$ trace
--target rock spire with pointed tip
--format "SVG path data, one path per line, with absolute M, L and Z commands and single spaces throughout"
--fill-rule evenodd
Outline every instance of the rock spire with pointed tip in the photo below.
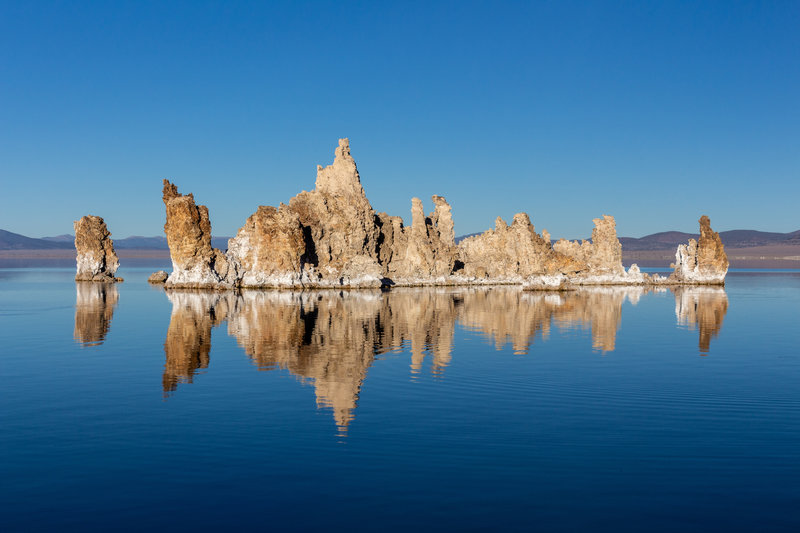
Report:
M 192 194 L 183 195 L 179 193 L 177 187 L 165 179 L 163 183 L 162 198 L 166 208 L 166 222 L 164 226 L 173 266 L 173 270 L 166 281 L 165 286 L 181 288 L 233 288 L 236 283 L 235 272 L 230 268 L 225 254 L 211 246 L 211 226 L 207 207 L 203 205 L 196 205 Z
M 709 216 L 704 215 L 699 219 L 700 229 L 700 236 L 698 242 L 691 238 L 687 244 L 679 245 L 676 251 L 676 261 L 673 265 L 674 271 L 670 278 L 674 281 L 690 284 L 724 284 L 724 280 L 728 270 L 729 264 L 724 248 L 718 233 L 711 229 Z

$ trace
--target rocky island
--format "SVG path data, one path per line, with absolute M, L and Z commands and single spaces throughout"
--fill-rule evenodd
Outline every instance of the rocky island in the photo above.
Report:
M 193 194 L 180 194 L 176 185 L 164 179 L 162 197 L 166 210 L 165 230 L 173 268 L 171 273 L 156 272 L 150 282 L 164 282 L 166 288 L 197 289 L 282 288 L 375 288 L 400 286 L 489 285 L 519 285 L 528 290 L 563 290 L 583 286 L 614 285 L 723 285 L 729 264 L 719 235 L 711 229 L 707 215 L 700 218 L 700 239 L 678 247 L 673 273 L 667 277 L 642 273 L 635 264 L 625 271 L 614 218 L 608 215 L 595 219 L 591 239 L 580 242 L 561 239 L 554 243 L 546 229 L 538 234 L 527 213 L 516 213 L 510 225 L 498 216 L 494 229 L 456 243 L 451 207 L 443 196 L 433 195 L 433 210 L 426 216 L 421 199 L 411 199 L 411 224 L 407 227 L 401 217 L 375 212 L 366 196 L 347 138 L 339 140 L 331 166 L 317 166 L 315 189 L 299 193 L 286 204 L 259 207 L 229 241 L 226 251 L 211 246 L 211 226 L 208 207 L 196 204 Z M 118 264 L 105 225 L 99 217 L 85 217 L 75 224 L 78 255 L 78 279 L 112 278 Z
M 103 219 L 99 216 L 87 215 L 74 222 L 77 271 L 75 281 L 118 282 L 123 280 L 114 276 L 119 266 L 119 260 L 114 248 L 109 232 Z

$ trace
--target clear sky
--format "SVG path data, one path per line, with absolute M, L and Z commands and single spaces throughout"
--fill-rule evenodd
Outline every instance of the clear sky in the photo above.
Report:
M 214 235 L 233 235 L 258 205 L 275 205 L 314 185 L 316 164 L 330 164 L 338 137 L 348 137 L 372 207 L 410 220 L 410 197 L 421 197 L 429 211 L 431 194 L 443 194 L 453 206 L 457 235 L 485 230 L 499 214 L 509 221 L 515 212 L 527 211 L 538 230 L 548 229 L 554 237 L 588 237 L 594 216 L 615 214 L 620 235 L 636 237 L 663 230 L 696 231 L 699 215 L 708 214 L 716 231 L 742 228 L 786 232 L 800 229 L 800 2 L 465 2 L 25 2 L 0 0 L 0 228 L 35 237 L 72 232 L 72 221 L 85 214 L 103 215 L 115 237 L 163 234 L 162 177 L 166 177 L 209 207 Z

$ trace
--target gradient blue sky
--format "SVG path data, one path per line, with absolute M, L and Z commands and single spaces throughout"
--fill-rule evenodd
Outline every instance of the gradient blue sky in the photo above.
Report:
M 372 207 L 410 219 L 410 197 L 419 196 L 431 210 L 430 194 L 444 194 L 453 207 L 457 235 L 492 228 L 496 217 L 527 211 L 538 230 L 546 228 L 556 237 L 587 238 L 594 218 L 608 212 L 617 218 L 619 235 L 640 236 L 663 230 L 696 231 L 699 215 L 708 213 L 716 230 L 746 228 L 786 232 L 800 227 L 800 2 L 296 2 L 12 2 L 0 2 L 0 228 L 34 237 L 72 232 L 72 221 L 87 213 L 103 215 L 115 237 L 163 234 L 162 177 L 168 177 L 209 207 L 214 235 L 233 235 L 258 205 L 275 205 L 314 185 L 316 164 L 330 164 L 338 138 L 348 136 Z

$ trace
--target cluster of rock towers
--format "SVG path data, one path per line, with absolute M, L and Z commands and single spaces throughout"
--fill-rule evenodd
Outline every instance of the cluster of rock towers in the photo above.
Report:
M 443 196 L 433 196 L 434 209 L 426 217 L 421 199 L 412 199 L 412 225 L 405 226 L 401 217 L 375 212 L 367 199 L 347 139 L 340 139 L 332 166 L 318 166 L 315 190 L 302 192 L 279 207 L 260 206 L 222 251 L 211 246 L 211 226 L 207 206 L 197 205 L 192 194 L 180 194 L 176 186 L 164 179 L 163 200 L 167 211 L 165 228 L 173 269 L 164 281 L 167 288 L 372 288 L 402 286 L 494 284 L 516 284 L 532 290 L 570 288 L 584 285 L 723 284 L 729 266 L 719 235 L 712 230 L 707 216 L 700 217 L 700 239 L 678 247 L 673 275 L 666 277 L 641 273 L 635 264 L 626 271 L 622 265 L 622 251 L 612 216 L 595 219 L 591 240 L 583 242 L 560 240 L 552 245 L 548 232 L 537 233 L 526 213 L 517 214 L 510 225 L 498 217 L 494 229 L 456 243 L 451 208 Z M 108 232 L 100 217 L 86 217 L 75 223 L 78 254 L 78 278 L 113 281 L 118 262 L 112 248 L 99 261 L 96 249 L 107 250 Z M 84 243 L 93 240 L 93 247 Z

